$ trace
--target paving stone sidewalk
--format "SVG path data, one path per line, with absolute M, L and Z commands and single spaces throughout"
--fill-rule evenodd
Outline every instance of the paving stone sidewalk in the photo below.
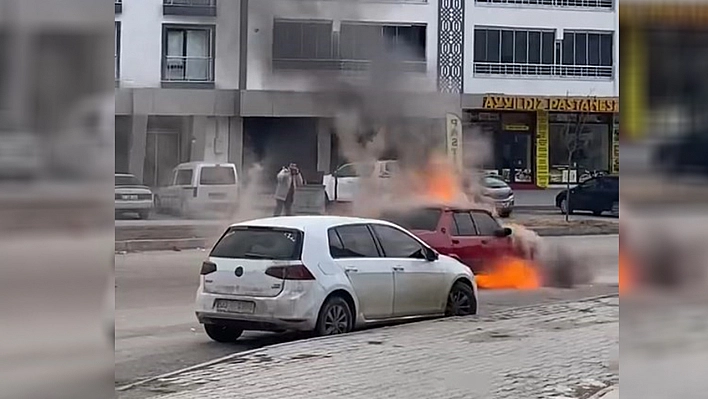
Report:
M 153 381 L 117 394 L 119 398 L 199 399 L 234 398 L 253 399 L 290 398 L 436 398 L 494 399 L 511 398 L 563 399 L 588 398 L 601 389 L 619 382 L 618 358 L 619 348 L 619 297 L 609 297 L 512 309 L 475 317 L 436 320 L 400 326 L 370 330 L 342 336 L 300 341 L 262 349 L 245 355 L 236 355 L 219 363 Z

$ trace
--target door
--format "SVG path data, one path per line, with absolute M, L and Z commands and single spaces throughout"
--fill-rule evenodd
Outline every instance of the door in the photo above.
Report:
M 495 219 L 488 213 L 481 211 L 472 211 L 472 216 L 479 236 L 481 240 L 481 244 L 485 250 L 487 257 L 486 261 L 492 261 L 502 256 L 509 255 L 513 253 L 512 237 L 498 237 L 494 234 L 502 228 Z
M 612 206 L 614 202 L 619 202 L 619 178 L 615 177 L 604 177 L 599 179 L 601 184 L 602 196 L 603 203 L 602 204 L 602 210 L 612 210 Z
M 167 130 L 153 130 L 148 132 L 146 139 L 146 150 L 144 164 L 144 183 L 152 188 L 164 186 L 169 183 L 172 176 L 172 169 L 179 164 L 180 145 L 179 134 L 175 132 Z
M 479 271 L 484 259 L 490 257 L 486 252 L 489 248 L 482 246 L 482 241 L 478 235 L 477 231 L 470 213 L 463 211 L 457 211 L 453 213 L 453 222 L 451 234 L 452 248 L 452 253 L 456 255 L 467 265 L 474 271 Z
M 184 202 L 193 195 L 193 183 L 194 173 L 193 169 L 177 169 L 174 184 L 168 187 L 168 196 L 170 203 L 170 208 L 175 210 L 182 211 Z
M 219 165 L 203 165 L 197 169 L 198 173 L 197 179 L 195 179 L 197 188 L 195 200 L 202 202 L 208 202 L 207 206 L 208 210 L 223 211 L 228 210 L 229 206 L 236 204 L 238 197 L 238 183 L 235 166 L 228 164 Z
M 393 313 L 395 317 L 435 314 L 443 311 L 446 293 L 444 270 L 436 267 L 435 261 L 429 261 L 425 259 L 426 248 L 418 240 L 398 229 L 389 226 L 373 224 L 372 228 L 381 246 L 385 258 L 393 262 L 394 290 L 394 298 Z
M 330 229 L 328 235 L 330 253 L 336 264 L 341 267 L 346 274 L 359 301 L 359 312 L 368 320 L 386 319 L 393 316 L 394 289 L 393 264 L 383 258 L 378 249 L 371 231 L 365 224 L 360 225 L 348 225 Z
M 586 181 L 577 186 L 572 192 L 570 199 L 570 205 L 573 210 L 581 210 L 583 211 L 592 210 L 597 206 L 598 194 L 600 190 L 600 183 L 598 178 L 593 178 Z
M 174 169 L 170 181 L 164 186 L 159 188 L 159 196 L 162 207 L 166 209 L 175 209 L 177 196 L 175 192 L 178 173 L 178 169 Z
M 532 152 L 532 135 L 529 133 L 523 133 L 508 131 L 504 131 L 498 137 L 496 142 L 497 148 L 496 152 L 500 155 L 501 167 L 501 174 L 505 181 L 513 183 L 533 183 Z

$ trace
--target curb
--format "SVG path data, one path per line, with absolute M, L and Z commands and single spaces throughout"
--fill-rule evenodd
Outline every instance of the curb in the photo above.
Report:
M 120 386 L 115 388 L 115 392 L 123 392 L 158 380 L 167 378 L 187 372 L 203 368 L 242 356 L 247 356 L 268 349 L 277 348 L 307 342 L 313 342 L 331 339 L 340 337 L 336 335 L 332 336 L 315 337 L 281 343 L 234 353 L 205 362 L 156 376 L 146 378 L 126 385 Z M 557 301 L 552 303 L 553 305 L 574 302 L 584 302 L 597 300 L 607 298 L 619 297 L 619 293 L 614 294 L 608 294 L 582 298 Z M 549 303 L 529 305 L 507 308 L 497 312 L 510 312 L 535 308 L 549 305 Z M 442 320 L 452 320 L 456 317 L 450 318 L 435 318 L 418 322 L 414 325 L 420 325 L 424 323 L 433 323 Z M 356 335 L 368 333 L 371 330 L 365 329 L 349 333 L 346 335 Z M 385 326 L 380 328 L 395 328 L 409 326 L 412 324 L 404 324 L 400 325 Z M 591 399 L 597 399 L 594 395 Z
M 602 389 L 591 396 L 586 399 L 601 399 L 608 394 L 612 392 L 616 389 L 619 389 L 619 384 L 616 384 L 609 386 Z

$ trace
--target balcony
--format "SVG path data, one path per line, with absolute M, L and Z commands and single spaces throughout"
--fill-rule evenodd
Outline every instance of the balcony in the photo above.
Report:
M 614 7 L 614 0 L 475 0 L 476 4 L 491 5 L 521 6 L 559 8 L 599 9 L 604 10 L 612 10 Z
M 273 70 L 301 70 L 340 71 L 367 71 L 370 67 L 372 61 L 364 60 L 328 59 L 293 59 L 273 58 Z M 425 73 L 427 70 L 427 61 L 406 61 L 400 63 L 401 68 L 401 72 Z
M 542 78 L 578 78 L 584 80 L 610 80 L 614 78 L 613 66 L 583 66 L 561 65 L 511 64 L 474 62 L 474 75 L 480 77 L 519 77 Z
M 216 0 L 163 0 L 163 14 L 166 15 L 200 16 L 216 16 L 217 14 Z
M 119 14 L 122 13 L 122 0 L 115 0 L 114 2 L 114 6 L 115 14 Z

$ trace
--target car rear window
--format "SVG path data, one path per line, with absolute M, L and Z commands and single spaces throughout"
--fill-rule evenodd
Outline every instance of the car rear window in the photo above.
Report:
M 115 186 L 142 186 L 142 184 L 135 176 L 129 175 L 116 175 L 115 178 Z
M 232 167 L 217 166 L 213 167 L 204 167 L 201 169 L 200 182 L 201 185 L 231 185 L 236 183 L 236 180 L 234 170 Z
M 502 180 L 498 178 L 487 176 L 483 178 L 483 182 L 482 182 L 485 187 L 492 188 L 505 188 L 509 185 Z
M 299 260 L 301 256 L 303 233 L 299 230 L 262 227 L 244 227 L 238 226 L 229 229 L 216 244 L 211 252 L 210 256 L 222 258 L 243 259 L 293 260 Z
M 391 211 L 385 212 L 381 215 L 380 219 L 396 224 L 409 230 L 436 231 L 442 211 L 443 210 L 431 208 L 423 208 L 404 211 Z

